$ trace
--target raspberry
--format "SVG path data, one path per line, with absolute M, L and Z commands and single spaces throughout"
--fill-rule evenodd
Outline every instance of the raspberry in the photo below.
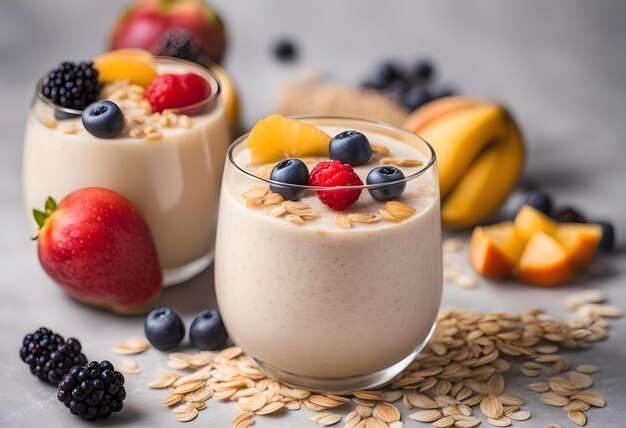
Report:
M 197 103 L 207 98 L 211 92 L 211 88 L 202 77 L 193 73 L 185 74 L 165 74 L 155 77 L 146 90 L 145 97 L 150 103 L 154 112 L 161 112 L 166 109 L 171 109 L 189 106 Z
M 312 169 L 309 179 L 309 185 L 324 187 L 355 186 L 362 185 L 362 181 L 349 164 L 343 164 L 337 160 L 321 162 Z M 357 201 L 361 193 L 361 189 L 347 189 L 343 190 L 331 190 L 318 191 L 318 196 L 323 203 L 333 209 L 339 211 L 343 210 L 347 208 Z

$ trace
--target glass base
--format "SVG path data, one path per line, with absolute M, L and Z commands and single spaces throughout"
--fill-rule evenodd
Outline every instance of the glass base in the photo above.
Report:
M 180 284 L 194 277 L 206 269 L 214 260 L 214 250 L 210 250 L 208 253 L 196 260 L 185 265 L 174 268 L 163 270 L 163 282 L 165 287 L 167 287 Z
M 352 391 L 374 389 L 382 387 L 389 383 L 407 367 L 413 362 L 415 358 L 427 344 L 432 336 L 436 327 L 436 321 L 424 341 L 410 354 L 399 362 L 380 371 L 368 374 L 342 378 L 322 378 L 298 375 L 277 369 L 255 358 L 253 358 L 261 370 L 269 376 L 277 379 L 289 386 L 304 389 L 312 392 L 325 393 L 330 393 L 338 395 L 349 395 Z

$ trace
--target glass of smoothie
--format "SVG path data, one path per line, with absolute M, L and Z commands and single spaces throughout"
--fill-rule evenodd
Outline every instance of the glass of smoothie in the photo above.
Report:
M 40 208 L 49 195 L 59 202 L 69 193 L 80 188 L 95 186 L 111 189 L 127 197 L 142 213 L 154 238 L 166 285 L 176 284 L 188 279 L 206 268 L 213 260 L 219 187 L 230 136 L 218 80 L 205 68 L 183 60 L 151 56 L 148 52 L 137 50 L 122 50 L 104 54 L 93 61 L 79 64 L 65 63 L 43 76 L 37 84 L 26 126 L 23 159 L 23 188 L 25 204 L 34 233 L 38 228 L 30 214 L 33 208 Z M 121 130 L 108 129 L 104 123 L 104 134 L 85 125 L 81 116 L 88 106 L 104 100 L 115 102 L 124 116 Z M 64 96 L 59 95 L 64 86 Z
M 275 115 L 258 122 L 252 132 L 236 140 L 229 149 L 222 184 L 216 248 L 215 279 L 218 304 L 230 337 L 253 358 L 262 370 L 288 384 L 313 390 L 338 393 L 380 386 L 390 381 L 412 362 L 433 332 L 442 294 L 442 262 L 439 187 L 434 153 L 431 147 L 417 136 L 389 125 L 350 118 L 318 117 L 284 118 Z M 297 170 L 303 171 L 299 161 L 306 165 L 311 176 L 298 178 Z

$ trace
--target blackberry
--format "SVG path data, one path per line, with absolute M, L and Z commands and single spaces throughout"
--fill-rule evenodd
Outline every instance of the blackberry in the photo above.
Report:
M 92 61 L 84 61 L 77 64 L 70 62 L 62 62 L 57 69 L 52 70 L 43 82 L 42 91 L 43 95 L 54 103 L 59 106 L 76 110 L 82 110 L 97 99 L 101 86 L 98 80 L 98 72 L 93 66 Z
M 23 340 L 23 344 L 20 350 L 20 357 L 25 363 L 29 365 L 31 373 L 44 382 L 54 384 L 58 384 L 64 375 L 68 373 L 73 366 L 85 364 L 87 360 L 85 356 L 81 351 L 81 344 L 77 339 L 69 338 L 66 342 L 63 337 L 46 328 L 42 327 L 35 332 L 26 335 Z
M 93 361 L 88 364 L 74 366 L 62 379 L 59 385 L 57 395 L 58 400 L 65 404 L 72 414 L 79 416 L 85 420 L 106 419 L 114 412 L 119 412 L 123 407 L 123 401 L 126 397 L 126 392 L 124 386 L 124 377 L 120 372 L 116 371 L 109 361 L 104 360 L 101 362 Z
M 554 217 L 558 222 L 566 222 L 583 223 L 587 223 L 586 219 L 577 211 L 570 207 L 565 207 L 555 212 Z
M 201 44 L 186 31 L 178 29 L 174 29 L 168 31 L 163 34 L 155 51 L 155 55 L 169 56 L 194 62 L 198 62 L 201 52 Z

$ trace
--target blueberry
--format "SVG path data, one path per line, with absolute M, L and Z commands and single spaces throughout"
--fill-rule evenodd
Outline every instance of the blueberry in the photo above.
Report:
M 309 177 L 309 171 L 307 166 L 300 159 L 286 159 L 275 165 L 270 174 L 270 180 L 284 183 L 300 185 L 306 185 Z M 283 186 L 275 184 L 269 184 L 270 191 L 280 194 L 284 199 L 288 200 L 297 201 L 303 196 L 305 189 L 288 186 Z
M 183 322 L 176 312 L 170 308 L 158 308 L 149 313 L 145 320 L 144 329 L 146 337 L 154 347 L 162 351 L 167 351 L 172 349 L 179 345 L 185 336 L 185 327 Z
M 82 122 L 86 130 L 91 134 L 99 138 L 114 138 L 119 135 L 123 128 L 124 118 L 123 114 L 117 104 L 107 100 L 88 106 L 83 112 L 82 117 Z
M 398 64 L 394 62 L 390 61 L 386 61 L 380 65 L 376 74 L 376 77 L 378 81 L 389 83 L 403 78 L 403 72 L 402 67 Z
M 414 110 L 433 99 L 431 94 L 427 88 L 420 86 L 414 86 L 407 91 L 402 98 L 402 104 L 409 110 Z
M 274 55 L 278 60 L 283 61 L 291 61 L 297 58 L 297 48 L 295 44 L 292 40 L 286 39 L 281 39 L 276 42 L 273 48 Z
M 201 350 L 214 350 L 223 347 L 228 337 L 227 333 L 218 310 L 204 310 L 197 315 L 192 324 L 190 330 L 190 341 L 195 347 Z
M 527 194 L 525 199 L 523 203 L 525 205 L 529 205 L 535 208 L 545 214 L 549 216 L 552 209 L 552 201 L 550 197 L 545 192 L 538 190 L 533 190 Z
M 595 223 L 601 227 L 602 231 L 602 237 L 599 246 L 600 249 L 606 251 L 610 251 L 614 248 L 615 240 L 615 233 L 613 225 L 607 221 L 596 221 Z
M 338 160 L 345 164 L 349 164 L 353 166 L 357 166 L 366 163 L 371 158 L 372 152 L 370 142 L 364 134 L 356 131 L 344 131 L 333 137 L 329 144 L 330 159 Z
M 434 66 L 430 60 L 424 58 L 420 58 L 414 65 L 411 70 L 411 74 L 416 78 L 420 80 L 425 81 L 430 80 L 434 75 L 434 70 L 435 72 Z
M 372 169 L 366 178 L 366 184 L 371 185 L 375 184 L 388 183 L 396 181 L 403 180 L 405 177 L 401 170 L 392 166 L 382 166 Z M 399 183 L 393 184 L 387 186 L 377 187 L 369 190 L 372 197 L 377 200 L 384 201 L 393 199 L 399 196 L 405 190 L 406 182 Z

